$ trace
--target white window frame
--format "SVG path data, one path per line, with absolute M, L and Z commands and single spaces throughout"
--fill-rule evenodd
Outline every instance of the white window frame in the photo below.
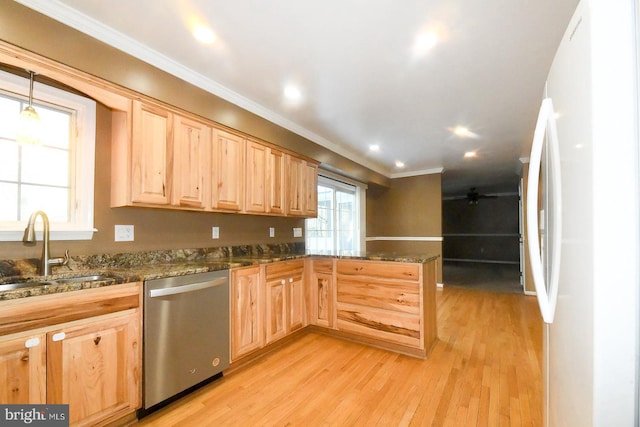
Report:
M 94 227 L 94 187 L 96 116 L 96 103 L 91 99 L 36 82 L 34 84 L 34 102 L 57 105 L 75 111 L 73 122 L 75 126 L 74 152 L 75 156 L 70 163 L 70 167 L 74 168 L 71 174 L 72 178 L 71 187 L 75 189 L 71 191 L 70 218 L 69 222 L 50 222 L 50 240 L 89 240 L 93 238 L 93 233 L 97 231 Z M 13 74 L 0 71 L 0 90 L 9 94 L 27 99 L 29 88 L 29 80 Z M 0 221 L 0 241 L 21 241 L 28 221 Z M 37 238 L 42 240 L 42 231 L 37 231 Z M 41 230 L 41 226 L 36 226 L 37 230 Z
M 319 170 L 318 175 L 318 185 L 323 185 L 339 188 L 341 182 L 349 185 L 355 187 L 356 209 L 357 211 L 355 216 L 359 219 L 356 225 L 357 231 L 356 233 L 358 237 L 357 242 L 357 247 L 353 250 L 357 252 L 366 250 L 366 195 L 367 185 L 361 182 L 347 178 L 332 172 L 325 170 Z M 306 242 L 306 235 L 305 237 L 305 244 Z M 305 225 L 305 231 L 307 229 Z

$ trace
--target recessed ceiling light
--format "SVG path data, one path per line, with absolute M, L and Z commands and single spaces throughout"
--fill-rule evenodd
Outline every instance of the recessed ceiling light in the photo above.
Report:
M 290 84 L 284 87 L 284 94 L 285 98 L 291 101 L 298 101 L 302 98 L 302 94 L 299 88 L 293 85 Z
M 205 26 L 196 26 L 193 31 L 193 35 L 196 39 L 202 43 L 207 44 L 211 44 L 215 42 L 217 37 L 213 31 L 209 28 Z
M 415 39 L 414 44 L 414 53 L 418 54 L 423 53 L 433 48 L 437 44 L 438 40 L 436 33 L 432 32 L 423 32 L 418 35 Z
M 464 158 L 473 158 L 477 157 L 477 152 L 473 151 L 469 151 L 464 153 Z
M 458 136 L 461 137 L 468 137 L 472 134 L 471 133 L 468 128 L 467 128 L 463 126 L 457 126 L 453 129 L 453 133 Z
M 380 146 L 377 144 L 373 144 L 369 146 L 369 150 L 375 152 L 379 152 L 380 150 Z
M 402 168 L 406 165 L 404 163 L 398 160 L 395 161 L 395 166 L 398 168 Z

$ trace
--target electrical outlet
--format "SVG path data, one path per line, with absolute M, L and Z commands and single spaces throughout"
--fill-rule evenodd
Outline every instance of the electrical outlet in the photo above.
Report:
M 302 228 L 298 227 L 294 227 L 293 230 L 293 237 L 302 237 Z
M 275 228 L 273 227 L 269 227 L 269 237 L 273 238 L 274 236 L 275 238 Z
M 215 226 L 213 227 L 212 228 L 212 239 L 219 239 L 219 227 Z
M 134 241 L 134 225 L 114 225 L 115 234 L 114 232 L 114 238 L 116 242 L 121 241 Z

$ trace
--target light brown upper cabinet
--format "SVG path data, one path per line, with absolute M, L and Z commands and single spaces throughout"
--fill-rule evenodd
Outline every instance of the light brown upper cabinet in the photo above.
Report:
M 308 162 L 298 156 L 286 155 L 286 175 L 288 188 L 287 199 L 287 215 L 309 217 L 315 217 L 317 214 L 317 164 Z
M 267 154 L 267 180 L 266 184 L 267 198 L 267 212 L 274 215 L 285 215 L 285 156 L 283 152 L 270 147 Z
M 209 162 L 212 142 L 211 137 L 212 131 L 211 127 L 201 122 L 181 116 L 175 115 L 174 122 L 174 150 L 173 185 L 172 204 L 176 206 L 201 209 L 207 208 L 210 203 L 210 189 L 211 183 Z
M 240 135 L 217 129 L 214 130 L 212 157 L 212 180 L 213 184 L 212 193 L 212 208 L 218 210 L 241 211 L 243 207 L 244 160 L 245 143 L 245 139 Z
M 135 100 L 133 104 L 133 119 L 131 157 L 132 166 L 131 173 L 131 199 L 133 203 L 139 203 L 159 205 L 168 205 L 170 201 L 169 177 L 172 165 L 172 114 L 164 109 Z
M 246 145 L 246 164 L 245 211 L 253 213 L 263 213 L 267 212 L 268 199 L 267 187 L 267 166 L 269 147 L 251 140 L 247 140 Z
M 136 99 L 125 110 L 114 110 L 112 117 L 112 175 L 111 206 L 142 206 L 178 209 L 229 212 L 283 216 L 314 217 L 317 213 L 317 163 L 312 160 L 207 121 L 153 102 Z
M 286 182 L 284 178 L 285 168 L 285 158 L 283 152 L 267 145 L 251 140 L 247 140 L 246 151 L 245 211 L 249 213 L 267 213 L 273 215 L 284 215 L 284 196 L 286 188 Z

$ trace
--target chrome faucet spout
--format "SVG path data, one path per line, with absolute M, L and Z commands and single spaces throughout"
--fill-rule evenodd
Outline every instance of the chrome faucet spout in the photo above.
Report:
M 43 245 L 40 268 L 40 274 L 47 277 L 51 272 L 50 265 L 57 265 L 66 264 L 69 258 L 67 250 L 64 259 L 50 259 L 50 253 L 49 244 L 50 236 L 49 221 L 47 215 L 42 210 L 37 210 L 31 214 L 24 232 L 23 241 L 25 244 L 34 245 L 36 241 L 35 222 L 38 216 L 41 217 L 43 224 Z

